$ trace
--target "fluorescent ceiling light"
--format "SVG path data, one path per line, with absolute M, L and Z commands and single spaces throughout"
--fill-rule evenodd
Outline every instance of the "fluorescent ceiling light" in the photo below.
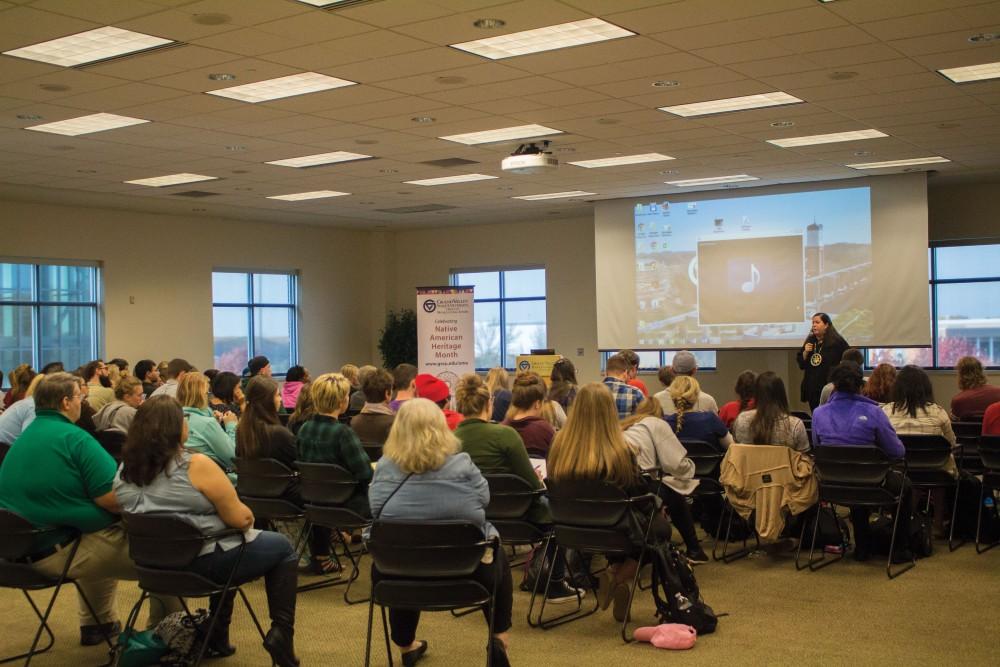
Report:
M 996 78 L 1000 78 L 1000 62 L 993 62 L 984 64 L 936 70 L 941 74 L 950 80 L 956 83 L 963 83 L 972 82 Z
M 648 154 L 643 154 L 597 159 L 568 162 L 572 165 L 587 168 L 597 168 L 645 163 L 676 159 L 673 157 L 656 153 L 650 153 Z
M 404 181 L 408 184 L 426 186 L 431 186 L 451 184 L 475 181 L 496 179 L 496 176 L 474 173 L 467 174 L 418 180 Z
M 544 200 L 563 198 L 586 196 L 594 195 L 597 193 L 576 190 L 578 191 L 557 192 L 533 195 L 517 196 L 511 198 L 516 199 L 531 201 Z
M 786 105 L 803 103 L 803 100 L 783 92 L 776 92 L 730 98 L 663 107 L 658 108 L 662 111 L 684 117 L 690 117 Z
M 516 56 L 559 49 L 631 36 L 635 33 L 597 18 L 560 24 L 472 41 L 449 45 L 454 48 L 495 60 Z
M 683 180 L 667 181 L 665 183 L 671 185 L 682 187 L 719 184 L 760 180 L 759 178 L 744 174 L 734 175 Z
M 8 51 L 2 52 L 6 55 L 67 67 L 81 65 L 147 50 L 172 43 L 174 41 L 127 30 L 107 26 L 104 27 Z
M 162 187 L 211 180 L 217 180 L 217 177 L 188 173 L 179 173 L 164 176 L 126 181 L 124 183 L 155 187 Z
M 367 159 L 373 156 L 343 151 L 336 151 L 334 152 L 310 155 L 280 160 L 266 162 L 266 164 L 299 168 L 316 166 L 334 163 L 344 162 Z
M 68 136 L 75 136 L 151 122 L 147 120 L 105 113 L 99 113 L 65 120 L 26 127 L 25 129 Z
M 855 169 L 873 169 L 895 167 L 918 165 L 950 162 L 950 159 L 938 156 L 919 158 L 895 160 L 876 162 L 849 164 L 845 166 Z
M 545 136 L 562 133 L 562 131 L 535 124 L 511 127 L 439 137 L 441 139 L 469 145 L 507 141 Z
M 297 201 L 335 197 L 348 195 L 351 193 L 327 190 L 304 192 L 284 195 L 270 196 L 266 197 L 269 199 L 287 201 Z
M 230 98 L 251 103 L 256 103 L 349 86 L 357 84 L 354 82 L 312 72 L 298 74 L 215 90 L 206 92 L 213 95 Z
M 874 129 L 805 136 L 771 140 L 767 140 L 768 143 L 784 148 L 842 142 L 878 138 L 886 137 L 889 135 Z

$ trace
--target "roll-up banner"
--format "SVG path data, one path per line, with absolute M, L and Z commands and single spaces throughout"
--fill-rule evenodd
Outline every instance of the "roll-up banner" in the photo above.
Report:
M 448 384 L 453 393 L 458 380 L 463 374 L 475 372 L 474 309 L 474 287 L 446 286 L 442 287 L 417 287 L 417 301 L 418 371 L 436 376 Z

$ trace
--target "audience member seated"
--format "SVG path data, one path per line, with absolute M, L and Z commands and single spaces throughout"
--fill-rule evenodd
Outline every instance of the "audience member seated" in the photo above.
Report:
M 988 407 L 984 414 L 982 426 L 982 435 L 1000 435 L 1000 402 L 996 402 Z
M 674 409 L 672 413 L 664 417 L 680 440 L 698 440 L 706 442 L 722 451 L 728 448 L 733 439 L 725 425 L 714 411 L 700 411 L 694 408 L 699 404 L 701 394 L 699 382 L 694 378 L 686 375 L 677 375 L 669 387 L 668 392 Z
M 161 384 L 161 380 L 159 370 L 154 360 L 144 359 L 138 362 L 135 367 L 135 375 L 139 378 L 143 385 L 143 392 L 150 398 Z
M 988 385 L 986 379 L 981 362 L 975 357 L 967 356 L 959 359 L 955 366 L 958 377 L 959 393 L 952 398 L 951 405 L 951 415 L 953 419 L 960 421 L 978 421 L 982 419 L 986 410 L 991 404 L 1000 401 L 1000 387 Z
M 3 409 L 5 410 L 18 401 L 22 400 L 27 394 L 27 390 L 37 373 L 31 368 L 30 364 L 21 364 L 9 373 L 8 377 L 10 381 L 10 388 L 3 397 Z
M 7 455 L 0 470 L 0 506 L 21 516 L 39 528 L 58 527 L 62 529 L 42 543 L 31 559 L 34 568 L 50 577 L 59 577 L 71 551 L 65 548 L 73 539 L 68 529 L 79 531 L 83 536 L 68 574 L 85 594 L 98 618 L 92 618 L 82 598 L 78 601 L 82 645 L 100 644 L 106 635 L 114 636 L 122 629 L 115 615 L 117 580 L 136 578 L 133 565 L 129 559 L 127 540 L 117 516 L 121 509 L 112 490 L 117 464 L 95 439 L 73 424 L 80 416 L 83 393 L 77 378 L 67 373 L 55 373 L 46 377 L 37 387 L 33 396 L 37 414 Z M 163 599 L 150 607 L 149 627 L 154 627 L 164 615 L 179 608 L 175 600 Z
M 841 361 L 851 361 L 857 364 L 863 371 L 864 365 L 864 355 L 861 349 L 853 348 L 848 348 L 842 356 Z M 829 401 L 830 396 L 834 390 L 834 384 L 829 382 L 821 389 L 820 405 L 824 404 Z M 868 377 L 864 377 L 863 381 L 868 383 Z
M 450 399 L 450 389 L 447 383 L 430 374 L 418 374 L 415 379 L 416 395 L 430 400 L 441 409 L 445 416 L 446 422 L 451 430 L 455 429 L 462 419 L 461 414 L 446 407 Z
M 648 397 L 649 393 L 645 384 L 642 380 L 638 378 L 638 374 L 640 365 L 640 357 L 636 352 L 630 349 L 625 349 L 617 352 L 626 362 L 628 366 L 628 377 L 627 384 L 640 390 L 644 397 Z
M 754 390 L 757 374 L 751 370 L 744 370 L 737 378 L 734 390 L 739 399 L 728 402 L 721 407 L 719 411 L 720 418 L 727 427 L 731 428 L 738 415 L 755 407 Z
M 676 353 L 672 361 L 671 369 L 675 377 L 687 376 L 693 378 L 697 371 L 697 364 L 695 356 L 687 350 L 683 350 Z M 705 412 L 718 413 L 718 406 L 716 400 L 708 393 L 699 391 L 697 403 L 692 406 L 690 412 Z M 670 395 L 669 389 L 657 393 L 655 397 L 659 400 L 665 416 L 675 413 L 676 407 Z
M 893 386 L 896 380 L 896 368 L 891 364 L 885 363 L 881 363 L 876 366 L 867 382 L 862 387 L 861 394 L 869 398 L 878 403 L 883 404 L 890 402 L 893 396 Z
M 379 369 L 372 365 L 364 365 L 358 369 L 358 376 L 357 386 L 352 386 L 352 391 L 349 398 L 348 409 L 344 412 L 345 416 L 352 418 L 361 412 L 366 402 L 365 395 L 363 389 L 366 380 L 370 375 Z
M 252 377 L 260 376 L 272 378 L 273 372 L 269 359 L 263 355 L 257 355 L 249 360 L 245 372 L 248 377 L 248 382 Z
M 813 413 L 812 423 L 814 446 L 874 446 L 884 451 L 889 459 L 897 460 L 905 458 L 905 450 L 885 413 L 876 402 L 859 394 L 864 383 L 861 367 L 853 361 L 843 361 L 832 370 L 830 378 L 835 388 L 827 404 L 818 407 Z M 855 549 L 854 554 L 855 560 L 867 560 L 871 555 L 871 545 L 869 521 L 870 507 L 851 507 L 851 518 L 854 529 Z M 891 493 L 904 493 L 902 504 L 905 517 L 909 517 L 911 507 L 909 482 L 900 474 L 891 474 L 886 479 L 886 487 Z M 907 546 L 897 547 L 894 560 L 909 560 L 911 556 Z M 901 534 L 906 534 L 907 527 L 904 522 Z
M 531 371 L 517 374 L 513 385 L 511 406 L 507 417 L 502 423 L 513 428 L 519 435 L 529 455 L 538 458 L 546 458 L 551 444 L 556 432 L 552 424 L 542 417 L 543 403 L 547 402 L 547 390 L 541 376 Z
M 49 374 L 59 372 L 65 372 L 64 363 L 57 361 L 48 363 L 41 369 L 41 374 Z
M 548 479 L 556 482 L 578 480 L 600 480 L 619 486 L 632 498 L 649 493 L 648 484 L 642 476 L 633 451 L 627 443 L 619 425 L 614 398 L 600 383 L 590 383 L 580 388 L 565 426 L 556 436 L 549 454 L 547 469 Z M 613 615 L 618 622 L 623 621 L 627 612 L 629 588 L 639 563 L 635 557 L 608 556 L 609 566 L 602 574 L 598 594 L 599 605 L 604 610 L 613 602 Z M 658 510 L 650 528 L 653 540 L 662 541 L 670 538 L 671 528 Z M 630 517 L 623 516 L 622 527 L 635 525 Z M 641 539 L 635 544 L 637 557 L 643 547 Z M 643 531 L 647 528 L 639 520 Z
M 498 537 L 496 530 L 485 520 L 485 509 L 489 501 L 488 484 L 467 453 L 460 452 L 460 441 L 449 429 L 441 410 L 429 400 L 418 398 L 409 400 L 400 407 L 369 490 L 372 517 L 392 521 L 415 521 L 465 520 L 480 526 L 486 538 Z M 498 549 L 492 562 L 482 562 L 473 575 L 488 591 L 497 588 L 494 609 L 494 637 L 491 642 L 492 664 L 496 667 L 509 665 L 506 654 L 512 613 L 512 585 L 510 569 L 503 549 Z M 389 620 L 392 640 L 403 654 L 403 665 L 413 665 L 427 652 L 427 641 L 415 639 L 420 612 L 404 609 L 389 609 Z M 383 576 L 373 567 L 373 585 Z
M 510 405 L 512 394 L 510 388 L 510 378 L 505 368 L 499 366 L 490 369 L 487 374 L 486 381 L 486 385 L 492 397 L 493 411 L 491 415 L 491 420 L 495 422 L 502 422 L 505 418 Z
M 360 371 L 359 367 L 352 363 L 348 363 L 341 366 L 339 373 L 349 380 L 350 388 L 350 394 L 352 397 L 355 393 L 360 391 Z
M 165 371 L 165 382 L 146 397 L 164 395 L 176 397 L 179 383 L 186 373 L 194 371 L 194 367 L 185 360 L 180 358 L 173 358 L 167 365 Z
M 256 459 L 271 458 L 279 461 L 289 468 L 294 469 L 298 454 L 295 435 L 280 423 L 278 416 L 278 408 L 281 398 L 278 383 L 268 376 L 261 375 L 250 379 L 246 386 L 245 393 L 246 405 L 236 428 L 236 456 L 252 460 Z
M 127 434 L 137 409 L 142 403 L 144 399 L 142 384 L 135 376 L 125 376 L 120 378 L 114 390 L 116 400 L 107 404 L 96 413 L 93 418 L 95 429 L 99 431 L 109 430 Z
M 550 381 L 548 399 L 559 404 L 567 414 L 577 393 L 578 383 L 574 364 L 567 358 L 561 358 L 554 363 L 550 375 Z
M 237 415 L 230 410 L 223 413 L 212 411 L 208 406 L 208 380 L 202 373 L 193 371 L 185 374 L 179 384 L 176 398 L 182 408 L 189 427 L 189 433 L 186 439 L 186 447 L 190 450 L 204 455 L 216 463 L 227 475 L 232 482 L 236 482 L 236 474 L 235 470 Z
M 123 377 L 129 375 L 129 363 L 127 360 L 120 358 L 114 358 L 107 362 L 109 366 L 114 366 L 118 369 L 119 375 Z
M 800 418 L 790 415 L 786 388 L 781 378 L 773 372 L 767 371 L 757 377 L 754 387 L 754 394 L 756 398 L 756 408 L 740 414 L 733 425 L 733 437 L 736 442 L 742 444 L 773 445 L 785 446 L 800 452 L 809 452 L 810 445 L 804 424 Z
M 88 363 L 83 368 L 82 375 L 88 387 L 87 401 L 95 412 L 114 400 L 114 390 L 104 384 L 108 381 L 109 370 L 106 364 L 99 359 Z
M 610 392 L 614 400 L 619 419 L 623 419 L 635 413 L 639 404 L 645 399 L 641 391 L 627 384 L 628 374 L 628 363 L 624 358 L 617 354 L 610 357 L 606 362 L 604 375 L 603 384 Z
M 398 411 L 401 405 L 408 400 L 416 397 L 416 388 L 415 379 L 418 373 L 416 366 L 406 363 L 401 363 L 395 367 L 392 372 L 393 376 L 393 384 L 394 396 L 392 401 L 390 401 L 390 407 L 394 412 Z
M 700 546 L 690 508 L 686 499 L 698 486 L 698 481 L 693 479 L 696 465 L 687 457 L 687 452 L 663 417 L 659 401 L 651 397 L 643 401 L 639 406 L 636 414 L 621 422 L 625 439 L 635 453 L 639 467 L 645 472 L 656 471 L 664 473 L 661 480 L 662 488 L 652 489 L 664 500 L 673 523 L 681 534 L 685 542 L 687 559 L 693 563 L 707 563 L 709 559 Z
M 243 538 L 233 535 L 206 542 L 189 570 L 220 584 L 226 583 L 233 568 L 237 566 L 232 584 L 239 585 L 263 576 L 272 626 L 264 641 L 264 647 L 279 666 L 290 667 L 300 664 L 294 654 L 293 639 L 297 581 L 297 556 L 288 540 L 279 533 L 255 530 L 253 513 L 238 498 L 232 485 L 214 461 L 183 446 L 189 429 L 178 403 L 170 397 L 158 396 L 139 407 L 123 452 L 123 462 L 114 482 L 114 493 L 123 511 L 133 514 L 177 514 L 207 535 L 234 527 L 244 532 Z M 229 632 L 235 592 L 223 599 L 215 595 L 210 601 L 211 613 L 218 618 L 213 634 L 208 640 L 207 657 L 225 657 L 235 653 L 236 648 L 230 645 Z M 245 539 L 246 547 L 241 555 L 239 547 Z M 189 378 L 185 378 L 180 389 L 181 394 Z
M 461 442 L 461 448 L 484 474 L 508 474 L 515 475 L 526 481 L 533 489 L 538 490 L 544 487 L 528 456 L 520 436 L 510 427 L 489 422 L 493 398 L 488 388 L 477 374 L 471 373 L 461 378 L 455 393 L 456 405 L 464 418 L 454 432 Z M 552 581 L 547 597 L 549 602 L 558 603 L 576 600 L 578 591 L 565 583 L 565 563 L 561 558 L 555 560 Z M 552 522 L 545 497 L 536 497 L 525 517 L 530 522 L 548 532 Z M 556 543 L 551 541 L 545 556 L 547 563 L 553 563 L 553 557 L 556 552 Z M 580 596 L 585 595 L 585 591 L 580 590 Z
M 92 406 L 88 403 L 88 396 L 90 388 L 83 378 L 77 375 L 75 376 L 80 387 L 83 396 L 80 415 L 76 421 L 76 425 L 84 430 L 92 436 L 96 434 L 96 427 L 92 419 L 96 413 Z
M 120 371 L 117 365 L 108 362 L 106 365 L 107 375 L 99 379 L 103 387 L 109 388 L 113 391 L 117 385 L 122 376 Z
M 25 393 L 25 398 L 18 401 L 0 414 L 0 443 L 11 445 L 35 418 L 35 404 L 33 398 L 34 392 L 38 385 L 47 375 L 38 373 L 33 379 Z
M 295 409 L 288 419 L 287 427 L 292 433 L 296 435 L 303 424 L 315 415 L 315 411 L 312 399 L 311 390 L 312 381 L 305 383 L 298 395 Z
M 239 376 L 234 373 L 223 371 L 218 373 L 210 381 L 209 408 L 220 413 L 231 412 L 238 417 L 242 412 L 242 408 L 245 400 Z
M 382 444 L 386 441 L 394 419 L 395 414 L 389 406 L 391 398 L 393 381 L 392 375 L 388 371 L 381 369 L 377 369 L 367 375 L 362 385 L 362 389 L 366 400 L 359 414 L 352 418 L 350 425 L 362 443 L 369 443 Z

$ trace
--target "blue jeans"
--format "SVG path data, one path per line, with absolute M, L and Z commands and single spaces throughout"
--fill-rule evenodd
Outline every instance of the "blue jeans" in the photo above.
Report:
M 290 542 L 281 534 L 270 531 L 263 531 L 251 542 L 247 543 L 234 578 L 234 585 L 240 585 L 265 575 L 283 562 L 297 562 L 298 558 Z M 217 546 L 215 551 L 201 556 L 194 560 L 190 567 L 192 571 L 220 584 L 225 583 L 240 553 L 238 546 L 224 551 Z

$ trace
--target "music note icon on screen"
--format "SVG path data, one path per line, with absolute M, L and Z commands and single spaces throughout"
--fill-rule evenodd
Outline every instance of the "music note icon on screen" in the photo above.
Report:
M 752 293 L 760 282 L 760 272 L 752 262 L 750 268 L 750 280 L 743 283 L 741 288 L 744 293 L 748 294 Z

